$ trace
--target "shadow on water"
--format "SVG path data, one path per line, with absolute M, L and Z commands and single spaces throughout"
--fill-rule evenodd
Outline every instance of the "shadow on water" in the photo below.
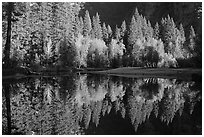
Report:
M 202 85 L 201 81 L 185 81 L 174 79 L 150 78 L 132 78 L 107 76 L 101 75 L 86 74 L 84 75 L 78 75 L 48 77 L 40 77 L 20 79 L 16 81 L 10 80 L 3 80 L 3 95 L 2 99 L 3 103 L 2 108 L 2 120 L 3 134 L 33 134 L 37 135 L 74 134 L 118 135 L 139 134 L 176 134 L 201 134 L 202 126 L 201 120 L 202 118 L 202 97 L 201 93 Z

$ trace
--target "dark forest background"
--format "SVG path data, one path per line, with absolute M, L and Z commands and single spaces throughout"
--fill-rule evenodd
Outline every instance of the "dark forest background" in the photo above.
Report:
M 123 20 L 129 21 L 131 20 L 131 16 L 134 12 L 136 6 L 137 7 L 139 12 L 149 20 L 150 20 L 152 25 L 155 25 L 157 21 L 158 22 L 163 18 L 168 16 L 169 15 L 173 18 L 177 26 L 178 25 L 182 22 L 184 29 L 189 29 L 191 25 L 192 25 L 197 33 L 202 34 L 202 13 L 198 14 L 199 10 L 203 10 L 201 9 L 202 3 L 200 2 L 89 2 L 84 4 L 84 8 L 80 11 L 80 15 L 84 15 L 85 14 L 85 10 L 88 10 L 91 16 L 95 15 L 96 12 L 98 12 L 100 16 L 100 18 L 102 22 L 106 22 L 108 24 L 113 28 L 114 28 L 116 24 L 120 26 Z M 196 18 L 199 16 L 201 18 Z

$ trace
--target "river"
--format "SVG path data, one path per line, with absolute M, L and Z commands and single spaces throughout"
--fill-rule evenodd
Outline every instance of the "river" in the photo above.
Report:
M 95 135 L 132 135 L 136 134 L 141 135 L 193 135 L 202 134 L 202 81 L 194 81 L 173 79 L 155 78 L 133 78 L 110 76 L 87 74 L 82 75 L 74 74 L 75 75 L 46 77 L 29 77 L 21 79 L 3 79 L 2 102 L 2 134 L 51 135 L 72 135 L 76 134 Z

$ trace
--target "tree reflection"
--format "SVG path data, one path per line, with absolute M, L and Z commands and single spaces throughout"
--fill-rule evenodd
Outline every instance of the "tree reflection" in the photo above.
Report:
M 7 122 L 14 126 L 13 131 L 12 129 L 11 134 L 43 134 L 47 135 L 58 134 L 81 134 L 80 127 L 76 120 L 75 109 L 71 99 L 67 98 L 66 103 L 61 100 L 59 94 L 59 89 L 57 85 L 56 80 L 44 78 L 38 79 L 33 79 L 28 82 L 30 83 L 25 82 L 19 83 L 15 84 L 15 92 L 12 89 L 11 93 L 17 93 L 10 97 L 11 111 L 11 122 Z
M 84 130 L 89 128 L 90 123 L 94 123 L 95 127 L 99 126 L 101 117 L 109 114 L 113 109 L 115 113 L 122 115 L 120 117 L 129 119 L 136 131 L 140 125 L 149 119 L 151 114 L 160 119 L 167 124 L 172 122 L 177 113 L 181 116 L 184 110 L 186 102 L 188 104 L 189 114 L 192 114 L 195 105 L 201 98 L 201 93 L 195 82 L 188 82 L 166 79 L 155 78 L 137 79 L 131 78 L 119 79 L 116 77 L 112 77 L 84 75 L 78 75 L 78 76 L 43 78 L 42 77 L 36 78 L 30 78 L 23 81 L 15 82 L 8 85 L 3 84 L 3 113 L 2 117 L 3 127 L 3 134 L 29 134 L 45 134 L 49 135 L 56 134 L 84 134 Z M 11 116 L 9 119 L 9 109 Z

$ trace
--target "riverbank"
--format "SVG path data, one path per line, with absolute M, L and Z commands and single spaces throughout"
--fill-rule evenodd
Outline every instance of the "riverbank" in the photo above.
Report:
M 60 71 L 53 71 L 49 70 L 49 71 L 44 70 L 43 72 L 32 72 L 32 73 L 28 70 L 16 69 L 15 74 L 9 75 L 3 75 L 3 78 L 3 79 L 10 78 L 19 78 L 24 77 L 47 76 L 54 76 L 52 75 L 62 76 L 73 73 L 88 74 L 100 74 L 114 76 L 128 77 L 137 78 L 153 77 L 158 78 L 169 78 L 186 79 L 191 80 L 193 77 L 193 79 L 197 77 L 200 79 L 202 79 L 202 69 L 182 68 L 151 68 L 133 67 L 125 67 L 121 68 L 112 69 L 102 68 L 92 68 L 80 69 L 76 69 L 72 71 L 69 70 L 65 71 L 66 70 Z M 3 69 L 3 73 L 4 74 L 5 69 L 4 71 Z M 8 71 L 10 70 L 5 70 Z M 19 72 L 17 71 L 20 70 Z
M 183 68 L 150 68 L 132 67 L 122 67 L 124 68 L 119 68 L 107 70 L 97 71 L 90 71 L 88 70 L 82 71 L 79 73 L 96 74 L 102 74 L 115 76 L 128 77 L 136 78 L 147 77 L 171 78 L 188 79 L 190 80 L 191 79 L 195 77 L 198 77 L 202 79 L 202 69 Z

